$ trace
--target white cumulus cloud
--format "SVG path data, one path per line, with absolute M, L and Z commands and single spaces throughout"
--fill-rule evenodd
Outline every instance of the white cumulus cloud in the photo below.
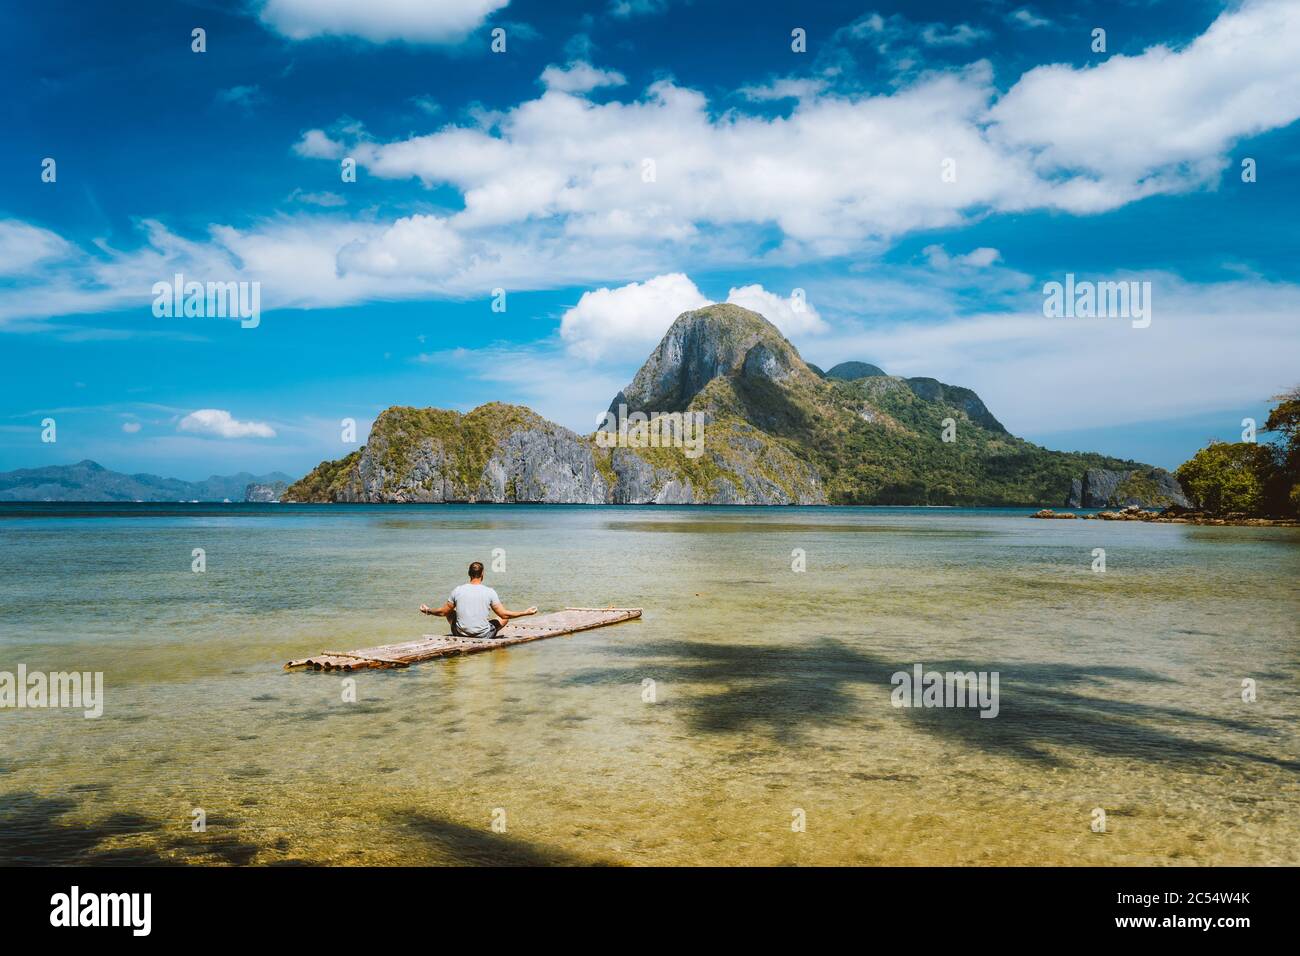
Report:
M 266 423 L 251 421 L 241 421 L 233 418 L 229 411 L 218 409 L 199 409 L 183 417 L 178 424 L 178 430 L 213 437 L 231 439 L 252 437 L 265 438 L 276 438 L 276 431 Z
M 1014 25 L 1024 29 L 1034 29 L 1051 26 L 1051 21 L 1038 15 L 1030 7 L 1023 7 L 1013 10 L 1008 16 L 1008 20 Z
M 594 360 L 610 356 L 642 356 L 661 339 L 665 331 L 681 313 L 706 306 L 711 303 L 685 274 L 675 273 L 656 277 L 641 283 L 634 282 L 618 288 L 602 288 L 584 293 L 577 304 L 562 316 L 560 335 L 570 352 L 585 359 Z
M 1000 250 L 989 247 L 979 247 L 967 253 L 954 256 L 949 254 L 942 245 L 934 244 L 925 247 L 922 251 L 931 266 L 937 269 L 947 269 L 953 266 L 981 269 L 996 264 L 1001 258 Z
M 510 0 L 265 0 L 259 12 L 262 23 L 292 40 L 303 40 L 321 36 L 352 36 L 379 43 L 398 40 L 414 43 L 450 44 L 460 42 L 492 13 L 506 6 Z
M 447 225 L 446 220 L 430 215 L 416 215 L 400 219 L 377 236 L 356 240 L 341 249 L 338 256 L 339 274 L 355 272 L 381 276 L 417 276 L 445 272 L 459 260 L 463 245 L 461 237 Z
M 683 313 L 713 304 L 684 273 L 672 273 L 614 288 L 602 288 L 584 293 L 577 304 L 562 316 L 560 333 L 567 349 L 572 354 L 590 361 L 611 358 L 640 359 L 657 344 L 674 320 Z M 798 291 L 783 297 L 754 284 L 731 289 L 726 301 L 759 313 L 773 323 L 785 336 L 824 332 L 828 326 L 817 311 Z
M 584 93 L 601 87 L 625 85 L 627 79 L 617 71 L 599 69 L 586 62 L 578 61 L 569 63 L 567 67 L 547 66 L 541 76 L 541 81 L 545 88 L 574 93 Z
M 320 129 L 312 129 L 304 133 L 300 141 L 293 146 L 294 150 L 298 155 L 308 158 L 330 159 L 342 157 L 344 149 L 343 143 L 333 140 L 330 136 Z
M 1224 12 L 1202 35 L 1178 48 L 1161 46 L 1080 68 L 1057 64 L 1030 70 L 1001 94 L 988 63 L 925 73 L 906 85 L 873 95 L 773 82 L 770 94 L 798 93 L 787 115 L 718 108 L 701 93 L 662 79 L 639 95 L 597 103 L 581 94 L 574 68 L 550 76 L 568 86 L 427 134 L 380 143 L 354 122 L 305 133 L 294 149 L 329 163 L 345 152 L 377 178 L 414 179 L 428 188 L 450 187 L 461 195 L 460 211 L 376 221 L 373 214 L 266 217 L 236 227 L 212 223 L 207 238 L 188 239 L 145 219 L 146 244 L 125 252 L 105 245 L 89 253 L 27 223 L 0 224 L 0 271 L 24 277 L 20 287 L 0 287 L 0 322 L 147 305 L 151 284 L 175 273 L 261 281 L 263 308 L 318 307 L 423 296 L 479 296 L 486 289 L 592 288 L 692 270 L 782 266 L 871 254 L 906 232 L 959 227 L 981 216 L 1041 209 L 1097 214 L 1149 195 L 1213 187 L 1241 136 L 1288 125 L 1300 115 L 1300 3 L 1249 0 Z M 996 263 L 989 249 L 948 257 L 954 273 Z M 868 17 L 859 24 L 866 39 L 889 25 Z M 947 159 L 955 162 L 955 181 L 941 177 Z
M 1030 70 L 1001 94 L 986 60 L 952 70 L 927 72 L 899 89 L 874 95 L 842 94 L 794 78 L 740 90 L 747 98 L 796 97 L 789 116 L 716 110 L 702 93 L 661 79 L 638 98 L 598 103 L 581 95 L 606 74 L 585 63 L 546 70 L 544 94 L 476 122 L 386 143 L 357 138 L 349 153 L 379 178 L 416 178 L 427 186 L 451 185 L 463 194 L 464 209 L 453 218 L 458 230 L 545 221 L 564 225 L 565 232 L 589 232 L 608 222 L 634 223 L 647 241 L 704 227 L 777 226 L 791 248 L 812 255 L 844 254 L 909 231 L 957 226 L 983 213 L 1054 209 L 1077 213 L 1099 213 L 1145 197 L 1212 185 L 1237 138 L 1291 124 L 1300 114 L 1300 5 L 1280 0 L 1254 0 L 1224 13 L 1199 37 L 1179 49 L 1156 45 L 1136 56 L 1115 55 L 1095 66 L 1048 65 Z M 930 42 L 943 44 L 971 38 L 970 30 L 931 30 Z M 889 32 L 891 23 L 868 17 L 862 29 Z
M 992 138 L 1010 152 L 1032 154 L 1035 174 L 1044 180 L 1061 177 L 1053 191 L 1057 205 L 1073 211 L 1103 211 L 1149 195 L 1182 191 L 1214 182 L 1228 162 L 1227 150 L 1235 139 L 1290 124 L 1300 117 L 1300 5 L 1290 0 L 1255 0 L 1220 16 L 1205 32 L 1179 51 L 1159 44 L 1136 56 L 1115 55 L 1094 66 L 1077 68 L 1062 64 L 1036 67 L 1028 72 L 991 108 Z
M 787 298 L 766 290 L 760 285 L 754 284 L 730 290 L 726 301 L 761 314 L 776 326 L 787 337 L 804 334 L 813 334 L 825 331 L 828 327 L 814 306 L 799 292 L 794 292 Z

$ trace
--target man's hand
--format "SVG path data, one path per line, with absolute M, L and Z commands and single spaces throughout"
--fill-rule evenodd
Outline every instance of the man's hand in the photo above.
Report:
M 422 604 L 419 609 L 422 614 L 437 616 L 446 616 L 446 607 L 434 609 Z
M 522 611 L 510 611 L 498 602 L 491 604 L 492 611 L 503 621 L 508 621 L 513 619 L 536 614 L 538 609 L 534 606 Z
M 427 615 L 431 615 L 435 612 L 426 605 L 422 604 L 419 609 L 420 613 Z

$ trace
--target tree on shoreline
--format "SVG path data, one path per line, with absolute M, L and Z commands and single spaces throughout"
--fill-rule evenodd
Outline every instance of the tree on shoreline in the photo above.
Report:
M 1277 485 L 1270 496 L 1291 513 L 1300 513 L 1300 385 L 1274 398 L 1280 403 L 1270 411 L 1264 430 L 1279 433 L 1283 439 L 1278 449 L 1275 478 Z
M 1240 513 L 1254 515 L 1264 512 L 1266 480 L 1272 469 L 1273 455 L 1268 446 L 1249 442 L 1230 443 L 1213 441 L 1176 470 L 1175 475 L 1190 499 L 1202 510 L 1215 514 Z
M 1175 475 L 1187 494 L 1202 509 L 1215 514 L 1240 513 L 1252 515 L 1294 515 L 1300 512 L 1300 386 L 1273 398 L 1280 403 L 1271 410 L 1263 430 L 1280 434 L 1280 441 L 1268 443 L 1241 442 L 1231 443 L 1213 441 L 1177 469 Z

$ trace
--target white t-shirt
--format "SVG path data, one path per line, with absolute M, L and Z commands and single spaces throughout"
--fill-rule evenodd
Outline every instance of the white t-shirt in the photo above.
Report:
M 500 603 L 496 590 L 482 584 L 465 583 L 458 586 L 451 593 L 449 600 L 455 607 L 457 630 L 474 637 L 490 636 L 493 632 L 491 607 L 493 603 Z

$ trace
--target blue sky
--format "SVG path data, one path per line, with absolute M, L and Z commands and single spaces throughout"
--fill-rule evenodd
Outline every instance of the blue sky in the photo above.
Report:
M 1300 4 L 1276 2 L 738 4 L 636 0 L 580 4 L 493 0 L 281 0 L 137 2 L 130 5 L 54 2 L 0 11 L 5 147 L 0 154 L 0 470 L 94 459 L 111 468 L 195 478 L 241 470 L 301 472 L 347 452 L 339 420 L 366 425 L 389 404 L 469 408 L 488 400 L 517 401 L 584 433 L 680 311 L 710 301 L 734 300 L 766 313 L 813 363 L 858 359 L 975 388 L 1012 432 L 1055 448 L 1097 450 L 1173 467 L 1212 437 L 1236 440 L 1244 417 L 1264 418 L 1269 396 L 1300 381 L 1300 230 Z M 1152 321 L 1044 318 L 1042 286 L 1069 273 L 1090 281 L 1151 281 Z M 180 272 L 189 280 L 259 282 L 262 315 L 255 329 L 225 318 L 154 316 L 152 286 Z M 43 418 L 57 420 L 58 442 L 41 443 Z M 206 52 L 192 52 L 192 29 L 206 30 Z M 1241 162 L 1254 159 L 1257 181 L 1242 182 Z M 356 182 L 341 180 L 342 160 L 356 161 Z M 806 31 L 806 53 L 792 50 L 793 29 Z M 45 158 L 56 160 L 55 182 L 41 181 Z M 1106 30 L 1106 51 L 1092 51 L 1094 29 Z M 495 29 L 505 30 L 505 52 L 490 50 Z M 493 289 L 505 289 L 505 311 L 492 310 Z

